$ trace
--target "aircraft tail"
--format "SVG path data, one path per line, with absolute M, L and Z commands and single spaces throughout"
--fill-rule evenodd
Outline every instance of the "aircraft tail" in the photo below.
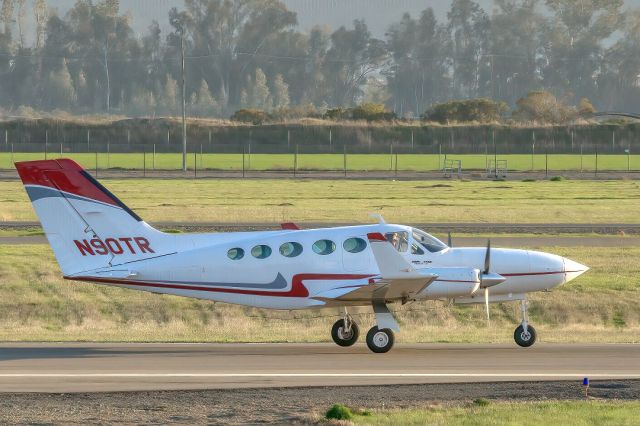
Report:
M 171 248 L 171 236 L 158 231 L 145 222 L 73 160 L 67 159 L 19 162 L 15 165 L 40 221 L 62 271 L 65 276 L 71 276 L 75 274 L 166 254 Z

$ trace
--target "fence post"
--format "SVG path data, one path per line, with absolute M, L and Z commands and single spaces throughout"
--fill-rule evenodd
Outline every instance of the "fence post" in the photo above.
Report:
M 344 177 L 348 176 L 347 175 L 347 153 L 346 142 L 343 146 L 343 161 Z
M 412 129 L 411 134 L 411 150 L 413 154 L 414 146 L 414 133 Z
M 130 129 L 127 129 L 127 139 L 128 145 L 130 148 Z
M 332 153 L 332 130 L 333 129 L 329 128 L 329 152 Z
M 247 164 L 247 169 L 250 170 L 251 170 L 251 142 L 249 142 L 248 146 L 248 150 L 247 155 L 248 153 Z
M 293 172 L 295 178 L 297 171 L 298 152 L 298 144 L 295 145 L 294 158 L 294 163 Z
M 152 163 L 152 170 L 155 171 L 155 164 L 156 146 L 154 142 L 153 146 Z
M 598 170 L 598 151 L 597 142 L 595 145 L 595 176 L 597 176 Z
M 15 161 L 14 160 L 14 147 L 12 142 L 11 145 L 11 164 L 13 165 Z
M 107 169 L 111 168 L 110 167 L 110 144 L 111 143 L 107 142 Z
M 87 152 L 90 152 L 90 131 L 91 130 L 87 129 Z
M 581 141 L 580 146 L 580 171 L 582 174 L 583 170 L 583 144 Z
M 143 177 L 146 177 L 146 149 L 147 148 L 143 147 Z
M 393 169 L 393 153 L 394 155 L 393 148 L 393 142 L 391 142 L 390 145 L 390 169 L 388 170 L 392 171 Z
M 95 177 L 98 178 L 98 150 L 96 147 L 95 158 Z
M 203 146 L 204 145 L 200 144 L 200 167 L 203 171 L 204 170 L 203 163 Z
M 627 157 L 627 171 L 630 172 L 630 146 L 629 144 L 627 151 L 626 149 Z
M 242 150 L 242 176 L 244 179 L 245 175 L 245 154 L 246 148 L 245 150 L 245 146 L 243 143 Z
M 194 178 L 198 177 L 197 176 L 197 152 L 194 148 Z
M 208 135 L 209 147 L 211 147 L 212 138 L 211 135 L 211 130 L 209 129 L 208 131 Z
M 532 131 L 532 152 L 531 165 L 531 169 L 532 173 L 534 169 L 535 149 L 535 140 L 536 142 L 535 135 L 535 131 Z
M 287 130 L 287 148 L 289 151 L 290 147 L 290 130 Z
M 168 128 L 167 131 L 167 145 L 170 145 L 170 128 Z
M 9 130 L 5 129 L 5 145 L 8 145 L 8 131 Z
M 545 151 L 545 177 L 548 177 L 548 146 Z
M 63 145 L 61 142 L 60 147 L 60 157 L 64 156 L 63 155 Z
M 45 160 L 47 159 L 48 143 L 48 130 L 45 130 L 45 150 L 44 152 Z
M 398 154 L 396 150 L 395 157 L 395 175 L 397 178 L 398 172 Z

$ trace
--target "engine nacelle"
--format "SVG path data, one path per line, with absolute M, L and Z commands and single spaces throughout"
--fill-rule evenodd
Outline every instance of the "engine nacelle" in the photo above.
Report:
M 479 269 L 459 267 L 437 267 L 435 268 L 428 268 L 420 270 L 438 275 L 438 278 L 419 294 L 418 298 L 432 299 L 445 298 L 451 298 L 469 296 L 475 293 L 478 289 L 480 285 L 480 273 Z

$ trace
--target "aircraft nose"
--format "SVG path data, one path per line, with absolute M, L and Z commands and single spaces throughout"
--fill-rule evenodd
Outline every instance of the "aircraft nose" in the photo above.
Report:
M 565 282 L 568 282 L 576 278 L 584 273 L 589 270 L 589 267 L 579 263 L 567 258 L 563 258 L 565 277 Z

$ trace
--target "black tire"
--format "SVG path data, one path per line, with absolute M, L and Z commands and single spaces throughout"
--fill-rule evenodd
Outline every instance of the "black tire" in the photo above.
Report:
M 385 353 L 389 351 L 393 346 L 394 342 L 394 333 L 389 328 L 383 329 L 379 329 L 376 325 L 369 330 L 366 337 L 366 341 L 367 345 L 372 352 L 377 353 Z
M 332 337 L 335 343 L 340 346 L 346 347 L 351 346 L 356 343 L 359 337 L 359 329 L 357 325 L 353 320 L 351 323 L 351 331 L 349 335 L 345 335 L 344 330 L 345 326 L 343 318 L 334 323 L 331 332 Z
M 530 325 L 527 326 L 528 331 L 528 335 L 524 335 L 524 327 L 521 325 L 515 329 L 514 335 L 514 339 L 517 344 L 522 347 L 529 347 L 533 345 L 536 341 L 537 336 L 536 331 L 534 327 Z

